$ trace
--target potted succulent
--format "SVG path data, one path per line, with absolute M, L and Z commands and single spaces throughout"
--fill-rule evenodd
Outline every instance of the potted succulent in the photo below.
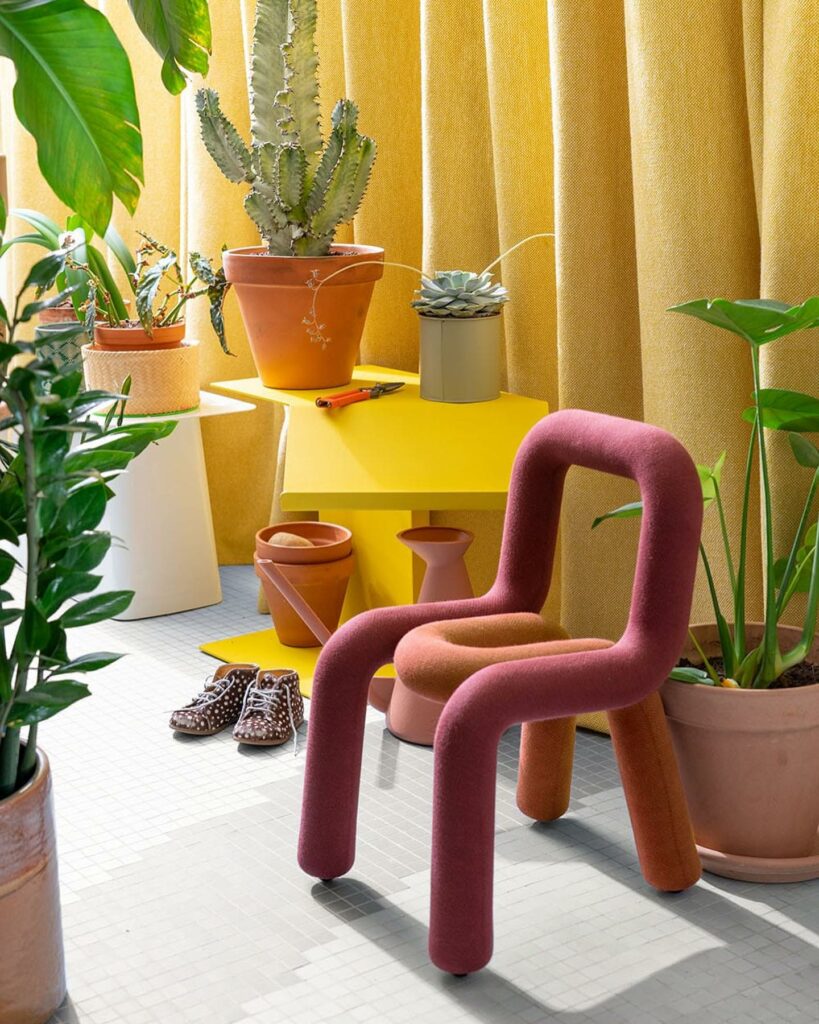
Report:
M 809 394 L 760 386 L 760 348 L 794 332 L 819 327 L 819 296 L 796 307 L 770 300 L 697 300 L 671 308 L 739 335 L 749 344 L 754 378 L 754 405 L 743 414 L 750 427 L 738 551 L 730 545 L 720 486 L 724 456 L 712 467 L 699 467 L 705 502 L 716 507 L 732 602 L 730 613 L 723 610 L 714 582 L 713 566 L 704 547 L 701 553 L 714 613 L 714 623 L 691 626 L 688 656 L 664 686 L 663 697 L 704 867 L 720 875 L 762 881 L 794 881 L 819 876 L 819 644 L 816 638 L 819 607 L 819 555 L 816 498 L 819 487 L 819 450 L 805 434 L 819 431 L 819 398 Z M 796 533 L 787 551 L 777 560 L 766 430 L 786 430 L 795 461 L 806 471 L 806 497 Z M 764 523 L 763 550 L 765 578 L 764 622 L 748 622 L 745 614 L 749 511 L 756 464 L 761 478 Z M 632 503 L 594 521 L 641 514 L 641 503 Z M 794 596 L 801 592 L 807 596 L 799 625 L 784 625 L 793 619 Z
M 250 79 L 251 143 L 248 147 L 221 109 L 216 91 L 202 88 L 195 97 L 203 141 L 214 162 L 230 181 L 251 186 L 243 205 L 259 229 L 265 246 L 227 250 L 223 256 L 226 279 L 234 285 L 258 374 L 266 386 L 303 389 L 333 387 L 350 381 L 374 285 L 383 273 L 383 250 L 376 247 L 333 243 L 336 227 L 353 219 L 364 195 L 376 153 L 376 142 L 357 131 L 357 106 L 348 100 L 340 100 L 333 111 L 331 131 L 325 141 L 320 131 L 316 47 L 316 0 L 257 0 Z M 327 275 L 355 263 L 355 268 L 324 290 L 318 318 L 311 317 L 313 290 Z
M 501 308 L 508 300 L 508 292 L 501 284 L 494 282 L 490 272 L 446 271 L 423 278 L 412 305 L 419 314 L 420 324 L 419 364 L 421 397 L 428 400 L 459 403 L 488 401 L 498 398 L 500 394 L 503 338 L 501 322 Z
M 0 1020 L 24 1024 L 44 1024 L 61 1002 L 65 992 L 50 772 L 47 758 L 38 745 L 38 724 L 90 694 L 84 676 L 113 663 L 119 655 L 103 652 L 71 656 L 67 640 L 73 628 L 104 620 L 125 610 L 133 595 L 128 591 L 97 593 L 100 576 L 93 574 L 113 541 L 99 526 L 112 491 L 109 485 L 149 443 L 170 433 L 174 423 L 124 425 L 116 407 L 106 416 L 92 415 L 97 408 L 115 402 L 122 396 L 82 390 L 82 376 L 41 356 L 39 343 L 20 339 L 35 317 L 70 296 L 70 289 L 45 300 L 42 295 L 65 270 L 66 250 L 53 251 L 32 266 L 11 307 L 0 306 L 5 339 L 0 345 L 0 430 L 4 431 L 0 455 L 0 715 Z M 16 570 L 24 579 L 23 593 L 12 577 Z M 76 323 L 62 330 L 83 330 Z

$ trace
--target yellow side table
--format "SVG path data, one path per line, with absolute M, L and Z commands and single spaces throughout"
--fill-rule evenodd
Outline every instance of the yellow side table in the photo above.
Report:
M 368 608 L 413 602 L 417 597 L 424 566 L 395 536 L 400 530 L 428 524 L 431 511 L 505 508 L 511 469 L 518 446 L 529 429 L 549 411 L 546 402 L 504 393 L 497 401 L 459 405 L 423 401 L 419 396 L 418 375 L 374 366 L 357 367 L 351 385 L 324 391 L 286 391 L 264 387 L 257 378 L 213 383 L 211 390 L 255 402 L 276 402 L 286 407 L 287 442 L 281 507 L 288 511 L 317 510 L 321 519 L 341 524 L 352 530 L 357 563 L 342 616 L 343 620 Z M 308 690 L 319 649 L 296 649 L 280 645 L 272 628 L 255 633 L 206 644 L 201 649 L 225 661 L 253 661 L 294 667 Z M 332 411 L 316 408 L 315 397 L 379 381 L 405 381 L 401 391 Z

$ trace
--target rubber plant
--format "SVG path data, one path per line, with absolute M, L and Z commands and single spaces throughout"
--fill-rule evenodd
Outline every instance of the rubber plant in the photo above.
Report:
M 60 199 L 103 236 L 110 222 L 114 196 L 133 214 L 143 179 L 143 158 L 139 116 L 129 59 L 106 16 L 83 0 L 0 0 L 0 55 L 12 60 L 17 75 L 12 97 L 18 119 L 36 140 L 39 169 L 51 188 Z M 184 70 L 206 74 L 211 46 L 211 27 L 207 0 L 128 0 L 129 7 L 142 33 L 162 58 L 162 79 L 169 92 L 178 93 L 185 87 Z
M 102 578 L 95 572 L 113 540 L 100 526 L 111 491 L 110 483 L 150 444 L 171 432 L 173 422 L 125 424 L 122 417 L 124 395 L 82 390 L 82 373 L 64 371 L 38 354 L 38 343 L 25 339 L 35 315 L 69 297 L 76 284 L 50 298 L 42 297 L 66 269 L 67 250 L 58 248 L 32 265 L 10 308 L 0 303 L 0 319 L 6 336 L 0 344 L 0 460 L 0 678 L 0 800 L 24 785 L 35 770 L 38 724 L 90 694 L 85 676 L 115 662 L 120 655 L 107 652 L 87 653 L 74 658 L 69 652 L 68 640 L 71 629 L 105 620 L 126 610 L 134 594 L 130 591 L 97 592 Z M 24 592 L 19 598 L 7 587 L 16 569 L 24 576 Z M 66 325 L 66 331 L 81 331 L 82 323 Z M 25 550 L 25 566 L 16 554 Z
M 195 97 L 204 145 L 221 171 L 230 181 L 251 186 L 243 205 L 257 226 L 270 254 L 301 256 L 329 255 L 337 227 L 353 219 L 365 193 L 376 154 L 376 142 L 357 131 L 358 108 L 348 99 L 339 100 L 333 111 L 329 136 L 324 142 L 320 129 L 318 89 L 318 59 L 315 46 L 317 0 L 258 0 L 250 78 L 251 142 L 248 146 L 222 111 L 216 90 L 200 89 Z
M 761 387 L 760 353 L 763 346 L 799 331 L 819 327 L 819 297 L 813 297 L 796 306 L 772 300 L 750 300 L 700 299 L 671 307 L 671 311 L 691 316 L 740 336 L 749 346 L 754 382 L 753 406 L 743 412 L 743 418 L 751 425 L 745 466 L 738 552 L 730 544 L 720 484 L 725 457 L 724 452 L 714 467 L 698 466 L 706 505 L 714 505 L 718 513 L 723 556 L 731 593 L 733 626 L 729 622 L 718 596 L 711 559 L 703 545 L 700 550 L 720 640 L 724 671 L 721 675 L 702 653 L 704 668 L 678 667 L 671 676 L 680 681 L 763 689 L 775 685 L 783 673 L 806 661 L 816 636 L 819 611 L 819 553 L 816 500 L 819 483 L 819 448 L 805 435 L 819 431 L 819 397 L 800 392 Z M 796 533 L 786 553 L 777 560 L 773 521 L 773 497 L 769 467 L 767 430 L 786 431 L 796 463 L 806 471 L 806 495 Z M 762 641 L 754 646 L 748 642 L 746 627 L 746 585 L 749 511 L 752 500 L 758 500 L 751 490 L 757 463 L 761 485 L 764 523 L 763 564 L 765 575 L 764 625 Z M 801 592 L 807 595 L 800 639 L 790 651 L 780 650 L 777 628 L 791 606 L 792 597 Z M 612 518 L 625 518 L 642 514 L 642 503 L 634 502 L 598 517 L 593 526 Z

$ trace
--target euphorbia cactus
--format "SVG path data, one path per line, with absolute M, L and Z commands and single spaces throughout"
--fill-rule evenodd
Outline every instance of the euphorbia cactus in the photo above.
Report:
M 329 254 L 337 226 L 353 219 L 365 192 L 376 153 L 376 142 L 357 131 L 357 107 L 349 100 L 339 100 L 332 114 L 332 130 L 325 144 L 320 131 L 316 45 L 316 0 L 257 0 L 250 87 L 252 145 L 248 147 L 221 110 L 217 93 L 211 89 L 200 89 L 195 100 L 204 143 L 215 162 L 229 180 L 252 185 L 243 205 L 258 227 L 271 255 L 321 256 Z

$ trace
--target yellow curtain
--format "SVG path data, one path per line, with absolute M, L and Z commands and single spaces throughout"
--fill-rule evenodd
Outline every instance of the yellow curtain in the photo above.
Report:
M 752 389 L 744 343 L 664 310 L 674 302 L 705 295 L 766 295 L 795 300 L 819 292 L 819 211 L 814 184 L 819 178 L 819 94 L 811 81 L 819 53 L 815 3 L 787 0 L 397 0 L 320 0 L 319 42 L 324 113 L 344 94 L 360 104 L 362 128 L 378 140 L 379 155 L 370 189 L 354 228 L 355 239 L 385 246 L 389 259 L 431 268 L 480 268 L 521 237 L 555 229 L 558 239 L 534 242 L 504 261 L 503 277 L 513 296 L 505 314 L 507 387 L 558 405 L 595 409 L 658 423 L 678 434 L 698 462 L 712 462 L 726 449 L 725 490 L 735 540 L 746 430 L 739 418 Z M 159 60 L 137 34 L 124 3 L 108 0 L 104 5 L 133 59 L 146 145 L 146 187 L 134 225 L 186 250 L 216 255 L 222 245 L 252 244 L 256 235 L 241 206 L 242 190 L 226 182 L 200 145 L 190 89 L 180 101 L 166 95 L 159 81 Z M 637 525 L 612 522 L 591 533 L 593 516 L 634 496 L 626 483 L 576 472 L 570 479 L 564 512 L 561 585 L 550 601 L 572 631 L 614 636 L 625 618 Z M 268 520 L 274 488 L 280 422 L 272 411 L 206 423 L 208 469 L 221 561 L 247 562 L 255 529 Z M 362 349 L 362 360 L 411 369 L 417 365 L 417 325 L 408 306 L 415 282 L 408 272 L 388 269 L 376 292 Z M 246 71 L 254 2 L 233 3 L 212 3 L 214 52 L 209 82 L 240 129 L 247 131 Z M 253 368 L 233 299 L 226 318 L 235 359 L 221 354 L 201 306 L 190 314 L 191 333 L 202 339 L 202 382 L 252 375 Z M 779 342 L 765 352 L 765 383 L 817 390 L 819 347 L 814 335 Z M 32 146 L 5 109 L 11 204 L 58 211 L 37 173 Z M 478 591 L 493 579 L 501 523 L 498 515 L 468 513 L 435 517 L 478 530 L 470 567 Z M 782 443 L 775 443 L 776 530 L 784 545 L 791 533 L 804 480 Z M 751 614 L 759 611 L 759 515 L 755 508 Z M 709 516 L 705 541 L 716 550 L 716 525 Z M 695 615 L 708 616 L 704 593 L 698 593 Z M 117 226 L 132 239 L 134 227 L 120 218 Z

